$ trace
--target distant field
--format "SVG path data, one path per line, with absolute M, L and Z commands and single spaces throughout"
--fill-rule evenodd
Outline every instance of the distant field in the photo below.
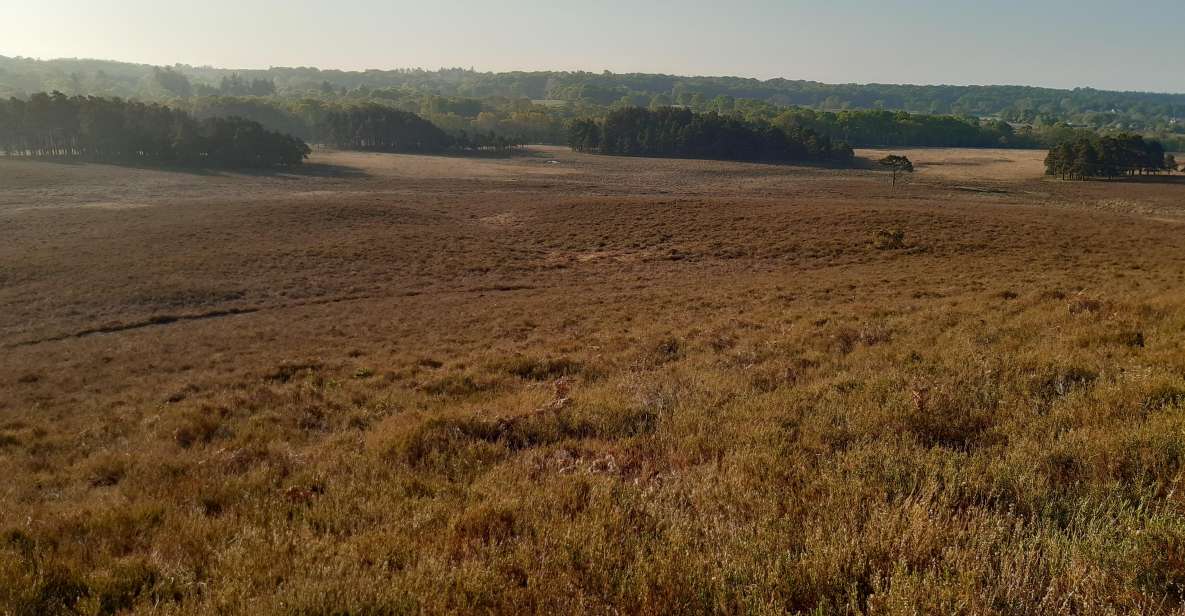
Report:
M 1041 151 L 906 149 L 919 170 L 895 189 L 882 171 L 578 155 L 562 148 L 536 148 L 522 156 L 480 159 L 320 152 L 300 174 L 208 174 L 0 160 L 0 558 L 0 613 L 390 613 L 1174 613 L 1185 599 L 1185 290 L 1185 184 L 1170 178 L 1141 182 L 1060 182 L 1043 179 Z
M 1013 183 L 1041 178 L 1044 174 L 1045 150 L 993 149 L 901 148 L 880 150 L 857 150 L 858 156 L 874 159 L 889 153 L 903 154 L 913 162 L 916 169 L 927 177 L 948 180 L 987 180 Z

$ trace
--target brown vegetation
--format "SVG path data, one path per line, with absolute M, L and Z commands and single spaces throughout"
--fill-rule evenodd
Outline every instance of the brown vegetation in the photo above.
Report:
M 1180 187 L 1164 184 L 1060 183 L 1040 180 L 1042 152 L 911 150 L 918 174 L 894 191 L 885 172 L 586 156 L 548 149 L 533 156 L 486 160 L 318 153 L 304 175 L 202 175 L 0 160 L 0 474 L 0 613 L 581 613 L 1170 613 L 1185 601 L 1185 500 L 1179 484 L 1185 459 L 1185 264 Z

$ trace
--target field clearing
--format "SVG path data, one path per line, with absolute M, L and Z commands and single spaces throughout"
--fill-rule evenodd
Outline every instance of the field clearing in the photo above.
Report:
M 317 152 L 307 170 L 292 174 L 195 173 L 0 159 L 0 474 L 0 613 L 115 613 L 473 613 L 1174 613 L 1185 598 L 1185 497 L 1178 488 L 1185 464 L 1185 185 L 1176 178 L 1131 182 L 1057 182 L 1042 178 L 1043 151 L 905 149 L 919 170 L 894 190 L 886 172 L 704 161 L 602 157 L 540 147 L 506 159 Z
M 928 177 L 946 180 L 1000 181 L 1010 183 L 1019 181 L 1040 179 L 1044 174 L 1045 151 L 1037 150 L 997 149 L 919 148 L 860 150 L 856 154 L 871 160 L 892 153 L 906 155 L 914 164 L 916 169 Z

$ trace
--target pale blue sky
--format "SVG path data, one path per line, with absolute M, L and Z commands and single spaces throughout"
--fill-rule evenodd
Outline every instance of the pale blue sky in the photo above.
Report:
M 241 68 L 302 65 L 346 69 L 461 66 L 482 70 L 547 69 L 777 77 L 837 82 L 1015 84 L 1185 92 L 1185 1 L 1019 0 L 903 0 L 898 2 L 870 0 L 734 0 L 730 2 L 586 0 L 582 2 L 527 0 L 477 1 L 283 0 L 0 0 L 0 55 L 42 57 L 91 57 L 161 64 L 181 63 Z

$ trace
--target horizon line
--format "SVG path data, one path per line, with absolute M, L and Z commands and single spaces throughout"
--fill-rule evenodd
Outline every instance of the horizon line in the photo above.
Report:
M 747 76 L 736 74 L 686 74 L 662 72 L 600 70 L 578 69 L 542 68 L 495 70 L 478 70 L 474 66 L 444 66 L 434 69 L 417 66 L 382 68 L 327 68 L 311 65 L 271 65 L 265 68 L 253 67 L 232 67 L 181 62 L 162 64 L 142 61 L 80 56 L 69 57 L 65 56 L 47 58 L 34 56 L 8 55 L 0 53 L 0 58 L 41 62 L 76 61 L 95 61 L 163 68 L 183 67 L 235 72 L 240 71 L 266 71 L 278 69 L 310 69 L 325 72 L 355 73 L 409 71 L 436 72 L 458 70 L 482 74 L 533 73 L 559 73 L 603 75 L 648 75 L 695 79 L 741 79 L 761 82 L 784 81 L 810 83 L 831 86 L 894 86 L 923 88 L 934 87 L 981 88 L 1005 87 L 1026 88 L 1060 91 L 1091 90 L 1101 92 L 1185 96 L 1185 92 L 1130 89 L 1113 89 L 1088 86 L 1060 87 L 1019 83 L 949 83 L 884 82 L 872 81 L 864 82 L 835 80 L 827 81 L 780 76 L 768 77 Z

